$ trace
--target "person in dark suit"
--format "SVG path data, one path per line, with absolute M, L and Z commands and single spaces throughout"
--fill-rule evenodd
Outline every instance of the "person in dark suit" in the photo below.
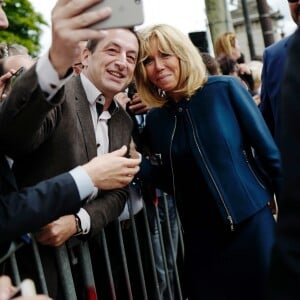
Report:
M 263 54 L 262 86 L 261 87 L 261 102 L 259 107 L 266 122 L 277 144 L 279 144 L 279 140 L 281 117 L 279 111 L 281 96 L 281 86 L 286 60 L 287 53 L 291 40 L 291 36 L 289 36 L 266 48 Z M 300 4 L 299 1 L 288 1 L 291 15 L 296 25 L 300 19 L 299 8 Z M 285 97 L 281 99 L 284 101 Z
M 299 299 L 300 265 L 300 228 L 299 224 L 300 216 L 300 158 L 299 154 L 300 144 L 300 128 L 299 124 L 300 116 L 300 79 L 299 75 L 300 63 L 300 29 L 299 27 L 291 39 L 290 49 L 287 54 L 287 63 L 282 86 L 282 93 L 283 101 L 281 101 L 279 115 L 281 119 L 280 140 L 280 149 L 282 157 L 283 181 L 282 190 L 278 204 L 279 208 L 277 229 L 277 233 L 271 262 L 270 279 L 270 295 L 268 299 L 277 300 L 294 300 Z

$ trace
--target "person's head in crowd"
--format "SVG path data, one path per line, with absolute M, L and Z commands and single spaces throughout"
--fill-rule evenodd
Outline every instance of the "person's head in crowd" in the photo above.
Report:
M 0 59 L 0 76 L 4 76 L 6 74 L 10 72 L 12 76 L 5 81 L 5 85 L 2 91 L 0 99 L 3 101 L 9 93 L 14 82 L 22 73 L 31 67 L 35 62 L 28 54 L 24 54 L 20 55 L 14 55 L 6 57 Z
M 245 86 L 253 96 L 254 84 L 254 79 L 252 75 L 250 69 L 248 72 L 244 72 L 244 68 L 241 68 L 241 66 L 245 66 L 245 64 L 241 65 L 237 63 L 237 61 L 227 56 L 220 56 L 219 58 L 218 56 L 218 61 L 222 74 L 225 75 L 235 76 L 239 78 L 245 85 Z M 249 67 L 246 68 L 249 69 Z
M 36 61 L 29 56 L 30 55 L 24 54 L 26 55 L 20 54 L 19 55 L 15 55 L 3 58 L 4 59 L 0 59 L 0 76 L 1 76 L 10 71 L 11 70 L 12 70 L 16 71 L 22 67 L 26 70 L 30 68 L 35 62 Z
M 140 30 L 139 34 L 141 42 L 138 62 L 135 74 L 135 80 L 138 92 L 142 100 L 151 107 L 156 106 L 160 107 L 165 104 L 170 96 L 174 101 L 178 101 L 183 97 L 191 97 L 207 80 L 207 74 L 205 65 L 198 50 L 187 36 L 173 27 L 165 24 L 159 24 Z
M 82 56 L 81 58 L 84 48 L 86 47 L 87 41 L 80 41 L 79 44 L 79 53 L 72 66 L 74 73 L 74 74 L 78 75 L 82 70 L 83 69 L 82 60 Z
M 241 51 L 239 43 L 235 33 L 231 32 L 226 32 L 222 34 L 215 40 L 214 47 L 214 49 L 216 57 L 225 56 L 227 56 L 232 59 L 236 61 L 241 57 Z
M 290 13 L 292 18 L 297 25 L 300 25 L 300 2 L 298 1 L 288 1 L 289 5 Z
M 237 76 L 238 74 L 238 69 L 236 60 L 233 59 L 228 56 L 224 55 L 222 55 L 217 58 L 217 60 L 222 74 L 225 75 Z
M 82 59 L 83 68 L 82 73 L 102 92 L 106 99 L 113 99 L 115 94 L 125 89 L 132 80 L 133 78 L 133 74 L 137 61 L 139 49 L 139 44 L 136 34 L 131 29 L 120 28 L 116 29 L 111 29 L 107 30 L 107 35 L 103 38 L 99 40 L 90 40 L 88 41 L 85 49 L 83 50 Z
M 28 54 L 28 49 L 24 46 L 20 44 L 15 43 L 11 43 L 1 42 L 0 45 L 0 58 L 2 58 L 10 56 L 23 54 L 24 55 Z
M 218 64 L 217 60 L 208 53 L 206 52 L 200 52 L 202 58 L 204 63 L 205 64 L 209 75 L 219 75 L 220 73 L 219 65 Z
M 24 46 L 20 44 L 15 43 L 11 43 L 1 42 L 0 45 L 0 76 L 2 76 L 4 85 L 1 94 L 0 100 L 3 101 L 6 97 L 10 90 L 12 85 L 12 82 L 27 69 L 31 67 L 34 63 L 34 61 L 28 53 L 28 49 Z

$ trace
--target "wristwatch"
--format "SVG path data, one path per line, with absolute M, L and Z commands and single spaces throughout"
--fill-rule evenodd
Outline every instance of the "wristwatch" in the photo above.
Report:
M 81 221 L 77 214 L 74 214 L 76 226 L 76 232 L 75 236 L 80 235 L 81 235 L 83 230 L 82 231 Z

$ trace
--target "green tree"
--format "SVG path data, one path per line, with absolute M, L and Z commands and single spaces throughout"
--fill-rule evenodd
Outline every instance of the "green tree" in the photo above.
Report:
M 13 43 L 17 43 L 22 45 L 26 47 L 31 55 L 36 56 L 38 55 L 41 48 L 41 46 L 39 42 L 42 31 L 41 26 L 44 25 L 48 25 L 40 13 L 35 12 L 33 7 L 29 0 L 5 0 L 3 8 L 8 18 L 9 24 L 9 29 L 0 31 L 0 42 Z

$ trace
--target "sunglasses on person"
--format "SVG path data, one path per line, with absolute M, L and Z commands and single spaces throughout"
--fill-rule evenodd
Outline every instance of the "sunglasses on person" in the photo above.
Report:
M 3 94 L 7 94 L 10 90 L 14 84 L 17 78 L 26 71 L 24 67 L 20 67 L 16 72 L 12 73 L 12 76 L 7 80 L 5 82 L 4 88 L 3 88 L 1 96 L 1 102 L 3 99 Z
M 300 0 L 288 0 L 289 3 L 296 3 Z

